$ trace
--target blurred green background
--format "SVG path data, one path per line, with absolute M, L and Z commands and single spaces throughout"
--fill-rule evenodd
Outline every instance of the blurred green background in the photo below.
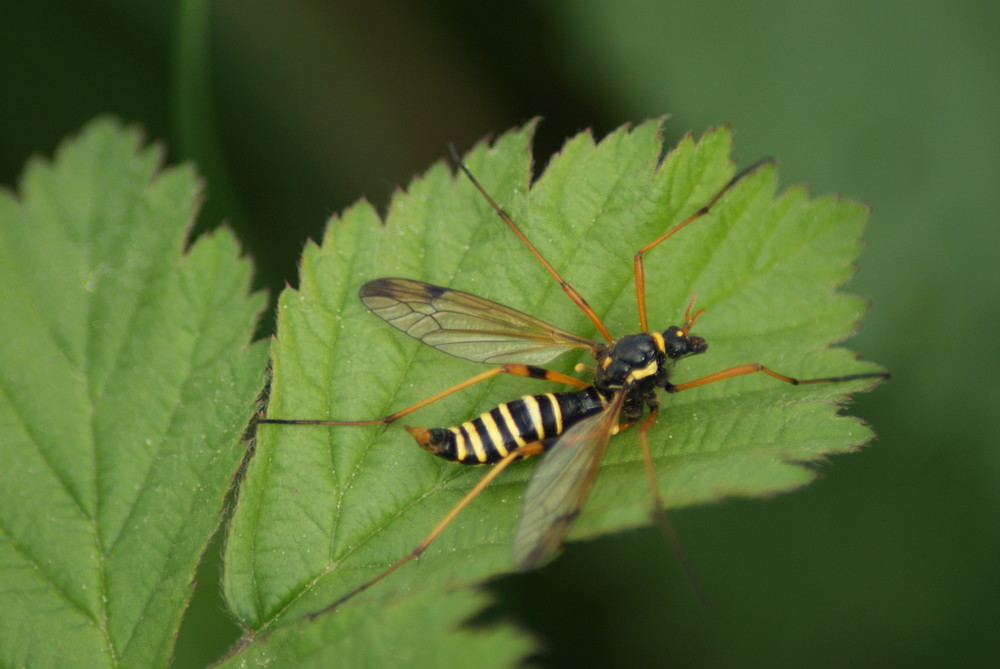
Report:
M 780 158 L 783 184 L 807 182 L 815 195 L 837 192 L 873 205 L 867 248 L 850 291 L 872 298 L 873 308 L 852 348 L 890 368 L 895 378 L 876 392 L 859 398 L 852 411 L 872 422 L 881 438 L 863 452 L 823 463 L 819 481 L 800 492 L 764 501 L 739 500 L 675 513 L 675 522 L 714 606 L 700 609 L 662 538 L 652 529 L 573 547 L 551 567 L 493 585 L 501 603 L 490 615 L 517 620 L 544 642 L 543 666 L 649 665 L 728 666 L 1000 666 L 1000 439 L 998 374 L 1000 194 L 1000 4 L 973 0 L 882 2 L 795 0 L 695 2 L 600 1 L 475 3 L 447 0 L 420 3 L 220 0 L 214 3 L 36 0 L 5 3 L 0 29 L 0 82 L 3 86 L 0 182 L 13 186 L 29 154 L 45 153 L 95 115 L 109 111 L 166 143 L 169 161 L 195 159 L 207 181 L 207 200 L 197 228 L 204 230 L 225 220 L 238 231 L 259 270 L 258 285 L 276 291 L 296 278 L 296 260 L 306 237 L 318 238 L 328 217 L 363 195 L 384 209 L 395 188 L 445 154 L 448 140 L 463 146 L 542 114 L 535 156 L 543 163 L 568 135 L 589 127 L 600 137 L 621 123 L 669 113 L 667 143 L 717 124 L 732 123 L 742 163 L 768 154 Z M 218 656 L 237 635 L 217 596 L 218 552 L 210 551 L 180 637 L 176 667 L 202 666 Z

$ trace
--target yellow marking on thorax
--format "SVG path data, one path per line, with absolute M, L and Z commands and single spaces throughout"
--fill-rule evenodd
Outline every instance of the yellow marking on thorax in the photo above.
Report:
M 658 350 L 662 353 L 666 353 L 665 343 L 662 334 L 658 332 L 653 332 L 649 334 L 653 339 Z
M 630 373 L 629 377 L 633 382 L 650 376 L 656 373 L 659 369 L 659 365 L 657 361 L 653 360 L 648 365 L 641 369 L 635 370 Z

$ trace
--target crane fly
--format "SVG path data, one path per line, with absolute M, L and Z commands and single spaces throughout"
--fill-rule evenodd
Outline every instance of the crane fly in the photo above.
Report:
M 673 365 L 680 359 L 707 351 L 707 341 L 691 333 L 702 311 L 695 311 L 693 296 L 682 323 L 657 332 L 648 327 L 644 265 L 645 254 L 709 212 L 725 193 L 750 173 L 773 160 L 762 160 L 737 173 L 703 206 L 636 252 L 633 261 L 640 333 L 614 337 L 588 302 L 543 256 L 468 169 L 452 145 L 451 151 L 456 164 L 502 220 L 592 323 L 604 341 L 583 337 L 497 302 L 464 292 L 407 278 L 379 278 L 362 285 L 358 297 L 371 312 L 404 333 L 441 352 L 493 367 L 391 414 L 374 420 L 345 420 L 260 419 L 260 423 L 292 425 L 355 426 L 388 425 L 447 396 L 502 374 L 545 380 L 568 386 L 574 390 L 525 396 L 503 403 L 460 425 L 439 428 L 405 427 L 423 449 L 454 463 L 492 466 L 409 554 L 312 616 L 331 610 L 364 591 L 422 554 L 457 515 L 514 461 L 545 453 L 527 487 L 513 545 L 514 560 L 519 569 L 530 569 L 547 561 L 560 547 L 589 494 L 612 436 L 635 425 L 644 465 L 651 484 L 656 512 L 668 535 L 672 536 L 655 476 L 647 435 L 659 414 L 658 389 L 671 394 L 749 374 L 762 373 L 784 383 L 799 385 L 888 378 L 888 373 L 877 372 L 808 379 L 789 377 L 758 363 L 741 364 L 691 381 L 675 384 L 670 381 Z M 594 358 L 594 378 L 589 382 L 539 366 L 573 350 L 586 352 Z

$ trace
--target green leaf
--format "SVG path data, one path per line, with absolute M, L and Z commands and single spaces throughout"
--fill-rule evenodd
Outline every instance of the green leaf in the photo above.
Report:
M 508 623 L 492 625 L 486 629 L 464 624 L 490 602 L 488 595 L 467 590 L 451 591 L 442 587 L 427 590 L 408 598 L 386 604 L 372 600 L 344 611 L 343 615 L 319 617 L 313 622 L 305 618 L 277 628 L 273 633 L 246 645 L 220 665 L 219 669 L 255 667 L 384 667 L 428 668 L 474 666 L 481 669 L 521 666 L 521 661 L 534 647 L 533 641 Z
M 280 300 L 269 418 L 362 420 L 386 415 L 486 369 L 420 345 L 367 312 L 356 298 L 360 285 L 377 277 L 406 276 L 463 290 L 506 304 L 588 337 L 599 338 L 592 324 L 505 226 L 468 181 L 440 162 L 394 198 L 385 223 L 362 201 L 331 222 L 321 245 L 308 244 L 302 261 L 300 291 L 286 290 Z M 249 467 L 227 546 L 225 588 L 234 613 L 254 632 L 322 608 L 406 555 L 485 472 L 448 463 L 422 452 L 399 425 L 381 428 L 261 425 L 257 455 Z M 831 198 L 812 200 L 798 187 L 775 198 L 776 169 L 766 166 L 737 184 L 706 217 L 647 254 L 646 270 L 650 325 L 659 330 L 681 322 L 692 291 L 705 311 L 694 330 L 709 341 L 709 352 L 678 364 L 673 377 L 678 384 L 740 363 L 757 362 L 801 378 L 875 371 L 847 351 L 829 347 L 853 334 L 866 307 L 863 301 L 836 291 L 852 274 L 866 217 L 864 206 Z M 709 201 L 733 174 L 728 129 L 709 132 L 698 143 L 688 137 L 663 160 L 659 122 L 649 122 L 632 129 L 621 128 L 597 145 L 586 132 L 570 140 L 529 190 L 531 126 L 504 135 L 491 147 L 480 145 L 466 158 L 471 169 L 551 263 L 582 293 L 615 334 L 638 331 L 632 258 L 638 249 Z M 837 415 L 845 393 L 872 385 L 862 382 L 793 387 L 759 374 L 666 396 L 659 423 L 649 434 L 657 473 L 668 507 L 709 502 L 730 495 L 768 495 L 803 485 L 815 476 L 802 462 L 857 448 L 872 435 L 858 420 Z M 424 555 L 341 608 L 430 586 L 475 582 L 512 569 L 510 540 L 525 485 L 536 463 L 516 463 L 450 525 Z M 592 496 L 570 538 L 590 537 L 650 522 L 651 497 L 634 430 L 615 436 Z M 401 421 L 428 427 L 454 425 L 521 394 L 548 391 L 544 382 L 501 377 L 449 397 Z M 569 374 L 581 357 L 565 355 L 551 367 Z
M 239 437 L 263 370 L 265 348 L 248 345 L 263 296 L 248 296 L 250 269 L 230 231 L 221 230 L 184 248 L 200 190 L 191 168 L 159 170 L 160 152 L 142 147 L 137 133 L 101 119 L 62 146 L 52 164 L 34 159 L 26 169 L 18 196 L 0 191 L 0 283 L 4 292 L 0 337 L 0 615 L 0 666 L 167 666 L 199 558 L 221 518 L 224 498 L 245 451 Z

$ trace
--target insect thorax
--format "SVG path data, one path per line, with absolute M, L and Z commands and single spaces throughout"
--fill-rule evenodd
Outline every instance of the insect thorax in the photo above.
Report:
M 656 332 L 627 335 L 619 338 L 599 354 L 594 386 L 608 400 L 618 390 L 625 388 L 627 394 L 623 408 L 623 415 L 628 422 L 638 420 L 645 408 L 657 406 L 656 388 L 668 388 L 670 367 L 673 362 L 685 356 L 704 352 L 707 348 L 706 342 L 700 337 L 689 335 L 685 329 L 673 326 L 661 333 Z
M 649 334 L 643 333 L 624 336 L 615 341 L 603 351 L 597 362 L 594 384 L 602 394 L 614 391 L 623 387 L 652 389 L 665 383 L 667 378 L 667 371 L 665 365 L 667 357 L 662 336 L 658 333 Z

